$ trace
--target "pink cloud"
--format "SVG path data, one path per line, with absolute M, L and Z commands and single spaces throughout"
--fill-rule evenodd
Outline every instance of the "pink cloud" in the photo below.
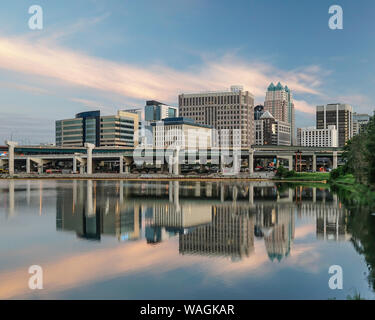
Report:
M 320 71 L 319 66 L 311 66 L 301 70 L 289 71 L 280 70 L 272 66 L 260 63 L 250 63 L 232 55 L 228 55 L 219 59 L 209 60 L 203 60 L 202 64 L 183 71 L 174 69 L 164 65 L 139 66 L 107 60 L 58 46 L 55 42 L 44 39 L 36 40 L 16 39 L 0 37 L 0 68 L 20 73 L 37 76 L 37 80 L 53 79 L 58 83 L 68 84 L 74 87 L 83 87 L 118 95 L 132 99 L 137 99 L 141 100 L 155 98 L 168 102 L 175 102 L 179 93 L 186 92 L 224 89 L 234 84 L 241 84 L 258 98 L 263 100 L 268 84 L 272 81 L 280 81 L 288 85 L 294 93 L 319 95 Z M 304 101 L 297 101 L 296 106 L 297 110 L 311 113 L 311 107 Z
M 295 99 L 294 101 L 295 109 L 302 112 L 310 114 L 315 114 L 316 110 L 316 106 L 310 104 L 303 100 L 297 100 Z

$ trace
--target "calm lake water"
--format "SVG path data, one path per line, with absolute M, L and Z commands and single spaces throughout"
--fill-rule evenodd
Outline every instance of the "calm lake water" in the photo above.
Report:
M 153 182 L 102 181 L 2 180 L 0 184 L 0 299 L 245 299 L 344 299 L 357 292 L 369 300 L 374 298 L 372 270 L 375 263 L 375 217 L 368 208 L 351 209 L 343 204 L 341 199 L 327 188 L 299 187 L 263 182 L 230 183 L 226 182 Z M 43 267 L 43 290 L 31 290 L 28 285 L 31 275 L 27 271 L 32 264 Z M 327 284 L 331 275 L 328 271 L 333 264 L 343 268 L 343 290 L 331 290 Z

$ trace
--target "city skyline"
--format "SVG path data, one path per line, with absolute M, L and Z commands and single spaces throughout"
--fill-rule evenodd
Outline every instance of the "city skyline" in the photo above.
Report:
M 109 1 L 106 5 L 91 1 L 81 3 L 53 4 L 40 0 L 44 16 L 44 30 L 37 31 L 28 29 L 29 1 L 8 2 L 5 10 L 0 13 L 4 28 L 0 35 L 0 92 L 2 96 L 0 111 L 0 139 L 28 140 L 33 143 L 54 141 L 54 120 L 66 118 L 78 112 L 100 109 L 103 114 L 110 114 L 120 110 L 144 106 L 145 100 L 157 100 L 167 104 L 178 106 L 178 94 L 211 90 L 224 90 L 235 84 L 241 85 L 255 95 L 255 105 L 264 102 L 265 92 L 271 82 L 285 84 L 293 91 L 296 114 L 296 127 L 311 126 L 315 121 L 315 106 L 339 102 L 350 104 L 356 112 L 372 114 L 374 108 L 372 91 L 374 67 L 369 64 L 374 52 L 374 45 L 371 36 L 372 21 L 370 17 L 372 2 L 366 0 L 366 5 L 358 6 L 349 1 L 335 1 L 344 9 L 344 30 L 330 30 L 328 24 L 330 3 L 318 4 L 294 3 L 290 5 L 260 1 L 239 1 L 238 6 L 228 7 L 216 2 L 181 1 L 177 3 L 167 0 L 160 5 L 138 0 L 136 5 L 130 1 L 122 2 Z M 272 18 L 274 23 L 266 23 Z

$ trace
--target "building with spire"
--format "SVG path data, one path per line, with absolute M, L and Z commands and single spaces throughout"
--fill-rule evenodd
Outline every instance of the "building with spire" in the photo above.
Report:
M 295 112 L 292 94 L 289 88 L 286 86 L 284 87 L 280 82 L 275 86 L 272 82 L 267 90 L 266 95 L 264 106 L 264 110 L 270 112 L 276 120 L 291 124 L 290 125 L 291 131 L 290 142 L 292 145 L 296 145 L 295 120 Z

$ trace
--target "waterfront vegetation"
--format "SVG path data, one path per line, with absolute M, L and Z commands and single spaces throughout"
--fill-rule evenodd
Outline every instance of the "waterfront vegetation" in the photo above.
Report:
M 284 180 L 289 181 L 319 181 L 319 182 L 328 180 L 330 176 L 330 174 L 325 172 L 297 172 L 293 170 L 290 171 L 282 166 L 279 166 L 277 170 L 276 177 L 276 179 Z
M 353 201 L 353 199 L 365 199 L 359 195 L 353 196 L 350 198 L 344 198 L 351 194 L 339 192 L 340 201 L 344 204 L 345 208 L 349 210 L 350 214 L 347 221 L 347 231 L 352 235 L 350 240 L 355 250 L 364 257 L 368 269 L 367 280 L 372 289 L 375 290 L 375 221 L 375 217 L 372 213 L 374 208 L 371 208 L 371 205 L 366 205 L 358 203 L 358 201 Z
M 360 134 L 353 137 L 344 148 L 343 159 L 345 164 L 334 170 L 330 174 L 329 182 L 333 189 L 333 190 L 337 192 L 341 198 L 352 204 L 369 206 L 371 208 L 375 207 L 375 116 L 373 116 L 365 129 Z

